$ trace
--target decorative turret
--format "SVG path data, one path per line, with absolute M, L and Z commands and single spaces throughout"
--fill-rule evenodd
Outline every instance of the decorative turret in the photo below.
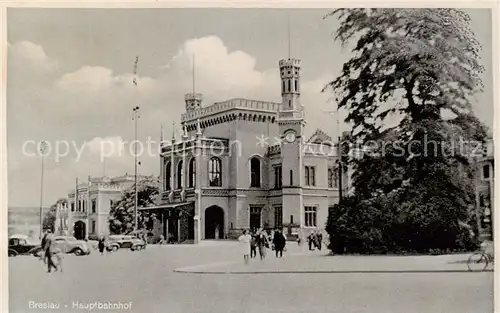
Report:
M 195 110 L 201 108 L 202 97 L 202 93 L 196 93 L 195 82 L 195 57 L 193 53 L 192 66 L 192 71 L 193 69 L 192 78 L 192 92 L 190 93 L 185 94 L 185 100 L 186 110 L 187 112 Z
M 301 61 L 297 59 L 290 58 L 288 59 L 283 59 L 279 61 L 279 66 L 281 82 L 282 106 L 282 111 L 298 111 L 301 109 L 300 100 L 300 71 Z
M 186 111 L 192 111 L 201 108 L 201 104 L 202 100 L 203 97 L 201 93 L 189 93 L 185 94 L 185 101 Z

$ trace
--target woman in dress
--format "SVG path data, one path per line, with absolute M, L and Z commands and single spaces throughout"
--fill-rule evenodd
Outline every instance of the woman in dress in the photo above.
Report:
M 248 264 L 249 260 L 250 252 L 251 248 L 250 245 L 252 238 L 252 236 L 247 232 L 249 231 L 245 230 L 242 235 L 238 238 L 239 243 L 240 241 L 240 246 L 241 246 L 244 258 L 245 264 Z

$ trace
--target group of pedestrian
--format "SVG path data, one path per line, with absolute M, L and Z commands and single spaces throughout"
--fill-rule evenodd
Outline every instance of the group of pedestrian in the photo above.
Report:
M 310 234 L 307 238 L 308 242 L 308 246 L 310 251 L 317 249 L 321 251 L 322 247 L 322 243 L 323 237 L 322 233 L 319 231 L 314 231 L 310 233 Z
M 243 250 L 243 254 L 245 263 L 248 263 L 250 258 L 257 258 L 257 251 L 258 249 L 261 261 L 264 261 L 267 253 L 267 248 L 272 248 L 275 252 L 277 258 L 281 258 L 285 249 L 286 243 L 286 238 L 283 233 L 279 230 L 275 230 L 271 232 L 267 232 L 263 229 L 259 229 L 251 233 L 246 229 L 238 239 L 240 243 Z
M 48 269 L 48 273 L 51 273 L 53 268 L 56 271 L 60 270 L 62 273 L 62 252 L 57 246 L 53 238 L 52 232 L 49 229 L 43 236 L 41 240 L 41 246 L 40 259 L 47 265 Z

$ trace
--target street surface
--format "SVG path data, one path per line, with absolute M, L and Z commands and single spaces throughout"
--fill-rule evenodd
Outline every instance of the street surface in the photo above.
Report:
M 81 312 L 90 310 L 75 306 L 94 302 L 132 304 L 128 310 L 99 310 L 95 308 L 92 312 L 104 311 L 117 312 L 219 313 L 226 312 L 296 312 L 313 313 L 317 312 L 422 313 L 489 313 L 493 312 L 493 273 L 445 273 L 312 273 L 292 274 L 284 273 L 272 274 L 212 274 L 176 273 L 175 269 L 212 264 L 219 267 L 241 260 L 237 246 L 230 242 L 206 242 L 199 246 L 148 246 L 145 251 L 133 252 L 126 250 L 100 255 L 95 249 L 90 256 L 77 257 L 69 254 L 64 259 L 64 272 L 47 274 L 42 262 L 32 256 L 9 258 L 10 295 L 9 300 L 10 312 Z M 286 259 L 279 260 L 289 264 L 297 261 L 310 262 L 307 256 L 294 254 L 303 253 L 292 243 Z M 30 309 L 30 302 L 37 303 L 59 304 L 60 309 Z M 274 256 L 268 254 L 270 267 L 276 267 Z M 250 260 L 254 263 L 260 260 Z

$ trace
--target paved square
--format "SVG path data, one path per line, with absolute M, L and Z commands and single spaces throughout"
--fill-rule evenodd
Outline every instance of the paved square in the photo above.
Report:
M 42 262 L 32 257 L 18 257 L 9 259 L 10 299 L 10 311 L 15 313 L 28 312 L 82 312 L 74 304 L 119 302 L 133 304 L 129 312 L 218 312 L 333 312 L 344 313 L 355 312 L 406 313 L 419 312 L 489 313 L 493 311 L 493 273 L 400 273 L 302 274 L 197 274 L 175 273 L 173 269 L 204 264 L 240 261 L 241 257 L 233 243 L 206 243 L 201 246 L 150 246 L 143 252 L 120 251 L 101 256 L 94 250 L 90 256 L 82 257 L 66 256 L 64 260 L 64 273 L 46 274 Z M 29 308 L 29 301 L 59 303 L 60 310 L 38 310 Z M 296 247 L 291 246 L 288 253 L 292 254 L 298 252 Z M 125 312 L 125 310 L 105 310 L 115 312 Z M 300 256 L 288 255 L 290 259 Z M 303 262 L 309 262 L 302 255 Z M 265 262 L 277 262 L 270 259 Z

